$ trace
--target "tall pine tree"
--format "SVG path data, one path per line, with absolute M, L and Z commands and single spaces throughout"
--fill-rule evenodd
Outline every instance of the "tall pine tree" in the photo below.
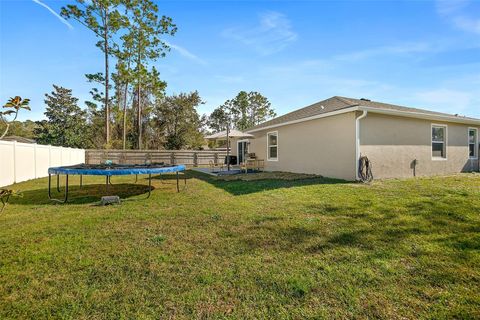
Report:
M 109 57 L 115 49 L 115 45 L 113 41 L 114 36 L 127 24 L 127 19 L 119 10 L 122 4 L 122 0 L 75 0 L 79 5 L 68 5 L 62 8 L 61 13 L 62 17 L 74 19 L 95 33 L 99 40 L 96 45 L 104 52 L 104 80 L 105 94 L 104 99 L 105 121 L 105 135 L 106 145 L 108 148 L 110 141 L 110 102 L 109 91 L 110 87 L 109 80 L 110 76 L 109 65 Z
M 276 116 L 275 112 L 267 98 L 257 92 L 251 91 L 253 92 L 240 91 L 235 98 L 228 100 L 221 106 L 215 109 L 210 115 L 208 123 L 210 128 L 215 131 L 225 130 L 227 123 L 231 123 L 231 126 L 239 130 L 244 130 L 256 125 Z
M 126 5 L 128 20 L 128 32 L 122 36 L 124 54 L 119 56 L 123 57 L 124 65 L 130 68 L 130 72 L 124 72 L 127 86 L 131 82 L 134 87 L 134 100 L 136 111 L 137 148 L 142 150 L 143 144 L 143 129 L 145 121 L 145 111 L 147 106 L 143 105 L 145 95 L 143 91 L 155 84 L 160 87 L 159 74 L 157 70 L 149 68 L 149 64 L 159 58 L 164 56 L 169 47 L 160 37 L 165 34 L 172 35 L 176 34 L 177 28 L 170 17 L 164 16 L 160 16 L 158 7 L 152 0 L 127 0 Z

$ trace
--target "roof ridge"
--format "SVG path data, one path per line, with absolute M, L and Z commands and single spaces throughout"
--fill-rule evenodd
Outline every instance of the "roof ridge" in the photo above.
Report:
M 312 115 L 311 109 L 312 110 L 321 108 L 321 111 L 313 112 L 315 114 L 324 113 L 329 112 L 324 109 L 324 104 L 327 105 L 331 104 L 338 105 L 333 109 L 341 109 L 349 107 L 354 105 L 351 101 L 343 100 L 335 96 L 333 96 L 326 99 L 316 102 L 310 104 L 304 107 L 291 111 L 287 113 L 266 121 L 262 123 L 252 127 L 248 128 L 247 131 L 253 129 L 267 125 L 273 122 L 279 122 L 288 121 L 289 118 L 293 116 L 296 119 L 300 119 L 307 118 Z M 327 108 L 331 110 L 331 107 Z M 340 101 L 341 105 L 338 103 Z
M 462 117 L 464 118 L 477 119 L 473 117 L 461 116 L 460 115 L 446 112 L 442 112 L 436 111 L 422 107 L 411 107 L 404 105 L 400 104 L 396 104 L 374 100 L 365 100 L 363 105 L 368 107 L 368 104 L 373 104 L 382 105 L 380 106 L 372 106 L 372 107 L 380 109 L 384 106 L 392 108 L 397 108 L 404 109 L 405 112 L 415 112 L 431 114 L 440 114 L 449 116 Z M 355 100 L 360 102 L 356 105 L 362 106 L 362 99 L 350 98 L 349 99 Z
M 293 110 L 289 112 L 279 116 L 266 121 L 267 122 L 272 120 L 275 119 L 281 118 L 289 115 L 293 113 L 298 113 L 298 112 L 309 108 L 314 106 L 331 99 L 336 97 L 330 97 L 330 98 L 312 103 L 304 107 L 298 108 L 300 109 Z M 343 101 L 344 103 L 346 102 L 344 101 Z M 351 104 L 350 102 L 349 104 Z
M 359 105 L 355 103 L 351 100 L 351 98 L 344 97 L 338 96 L 335 96 L 331 98 L 334 98 L 341 101 L 341 102 L 346 103 L 352 106 L 355 105 Z

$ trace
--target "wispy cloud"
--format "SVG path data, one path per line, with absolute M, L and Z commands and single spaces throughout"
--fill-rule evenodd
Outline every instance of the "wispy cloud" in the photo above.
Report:
M 474 71 L 468 76 L 456 70 L 453 77 L 445 75 L 448 70 L 418 68 L 414 66 L 411 72 L 417 72 L 416 76 L 420 79 L 420 83 L 397 81 L 389 76 L 388 71 L 372 72 L 357 72 L 357 61 L 349 61 L 345 62 L 332 57 L 328 59 L 310 60 L 301 60 L 286 64 L 260 67 L 250 78 L 257 81 L 262 92 L 273 87 L 276 93 L 277 103 L 284 108 L 283 112 L 291 111 L 295 108 L 335 94 L 360 98 L 361 97 L 403 105 L 423 108 L 455 114 L 464 114 L 468 116 L 479 117 L 480 98 L 477 93 L 480 82 L 480 75 Z M 403 67 L 408 69 L 413 67 L 407 64 Z M 262 84 L 267 89 L 262 89 Z M 292 83 L 291 79 L 296 79 Z
M 246 79 L 242 76 L 234 76 L 226 75 L 228 76 L 222 75 L 216 75 L 215 78 L 224 83 L 230 83 L 234 84 L 243 83 L 245 80 Z
M 334 57 L 335 60 L 346 61 L 356 61 L 381 56 L 402 55 L 415 54 L 435 51 L 440 50 L 440 47 L 426 42 L 416 42 L 414 43 L 408 43 L 398 44 L 390 46 L 384 46 L 367 49 L 344 54 L 341 54 Z
M 337 54 L 325 59 L 325 62 L 333 65 L 346 64 L 358 64 L 358 62 L 368 63 L 370 61 L 377 63 L 387 61 L 397 63 L 401 59 L 405 63 L 426 67 L 450 67 L 469 64 L 476 64 L 480 63 L 480 45 L 476 43 L 464 42 L 460 40 L 442 38 L 444 39 L 424 40 L 413 42 L 400 43 L 362 49 L 355 51 Z
M 73 29 L 73 26 L 67 21 L 57 13 L 50 7 L 44 3 L 38 0 L 31 0 L 35 3 L 45 8 L 52 14 L 56 17 L 71 30 Z
M 461 10 L 467 6 L 469 1 L 470 0 L 437 0 L 436 4 L 438 13 L 443 15 L 447 15 L 457 11 Z
M 224 37 L 238 41 L 246 45 L 251 47 L 262 55 L 269 55 L 281 51 L 297 39 L 297 34 L 293 31 L 290 20 L 282 13 L 272 11 L 260 15 L 258 25 L 250 28 L 230 28 L 223 31 L 222 34 Z
M 332 63 L 328 60 L 302 60 L 279 66 L 268 66 L 259 68 L 258 72 L 251 77 L 262 83 L 267 84 L 282 94 L 286 92 L 286 97 L 282 97 L 293 106 L 302 106 L 296 99 L 304 100 L 306 106 L 306 101 L 315 102 L 311 99 L 319 99 L 327 97 L 334 94 L 358 97 L 375 97 L 378 93 L 390 90 L 390 86 L 385 82 L 370 80 L 359 73 L 353 73 L 344 70 L 343 64 L 338 64 Z M 291 79 L 296 79 L 292 83 Z M 282 101 L 282 104 L 287 102 Z M 302 95 L 305 97 L 298 97 Z
M 165 41 L 166 44 L 171 48 L 176 51 L 182 56 L 186 58 L 202 65 L 206 65 L 208 63 L 202 59 L 185 48 L 178 45 L 173 44 L 169 42 Z
M 455 24 L 460 28 L 467 31 L 475 33 L 480 34 L 480 18 L 476 19 L 471 17 L 461 16 L 457 16 L 454 20 Z
M 439 88 L 423 91 L 418 92 L 414 94 L 415 99 L 420 103 L 435 109 L 435 110 L 450 113 L 463 113 L 467 110 L 469 106 L 473 105 L 475 95 L 468 91 L 462 90 L 456 90 L 448 88 Z
M 465 31 L 473 33 L 480 34 L 480 16 L 479 3 L 468 0 L 437 0 L 437 10 L 438 14 L 458 28 Z

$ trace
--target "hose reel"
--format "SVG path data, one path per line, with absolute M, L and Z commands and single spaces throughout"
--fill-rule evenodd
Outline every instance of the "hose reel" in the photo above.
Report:
M 372 169 L 372 165 L 369 159 L 365 156 L 361 156 L 358 161 L 359 161 L 358 173 L 358 177 L 361 182 L 367 183 L 372 181 L 373 179 Z

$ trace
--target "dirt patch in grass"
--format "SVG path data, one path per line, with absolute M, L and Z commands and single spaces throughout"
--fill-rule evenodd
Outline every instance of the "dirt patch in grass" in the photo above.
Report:
M 278 180 L 283 180 L 290 181 L 308 179 L 313 179 L 315 178 L 320 179 L 324 178 L 319 175 L 307 174 L 303 174 L 283 172 L 258 172 L 256 173 L 246 173 L 231 175 L 225 175 L 216 177 L 217 180 L 226 181 L 233 181 L 237 180 L 244 181 L 269 180 L 267 179 Z

